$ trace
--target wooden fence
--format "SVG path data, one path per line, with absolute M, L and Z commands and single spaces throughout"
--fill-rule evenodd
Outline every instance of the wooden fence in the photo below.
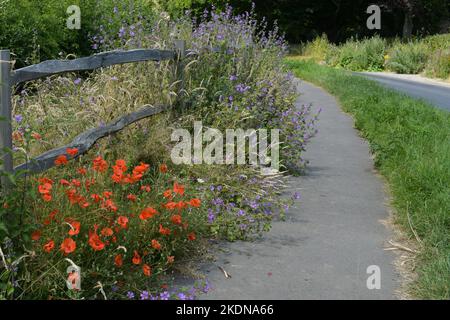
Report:
M 162 112 L 170 108 L 170 106 L 154 106 L 146 105 L 137 111 L 120 117 L 107 125 L 89 130 L 79 135 L 69 144 L 46 152 L 14 168 L 12 152 L 5 152 L 12 149 L 12 118 L 11 103 L 12 87 L 17 84 L 38 79 L 49 76 L 66 72 L 85 71 L 121 64 L 136 62 L 172 60 L 178 62 L 178 70 L 182 70 L 182 59 L 186 56 L 185 41 L 179 40 L 174 42 L 176 50 L 141 49 L 125 51 L 120 50 L 101 53 L 88 57 L 71 60 L 52 60 L 29 66 L 16 70 L 11 70 L 10 50 L 0 50 L 0 152 L 3 162 L 0 167 L 3 172 L 12 173 L 24 170 L 36 173 L 44 171 L 54 166 L 54 162 L 57 157 L 66 153 L 66 148 L 78 148 L 79 152 L 76 157 L 85 153 L 101 138 L 119 131 L 133 123 L 140 120 Z M 4 176 L 1 180 L 2 188 L 7 188 L 9 179 Z M 178 77 L 183 80 L 182 72 Z

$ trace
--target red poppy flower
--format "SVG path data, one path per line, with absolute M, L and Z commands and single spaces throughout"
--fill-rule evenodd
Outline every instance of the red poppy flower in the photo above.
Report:
M 86 208 L 90 206 L 90 203 L 88 202 L 83 198 L 81 198 L 79 202 L 79 206 L 82 208 Z
M 103 199 L 97 194 L 92 194 L 91 197 L 94 201 L 95 202 L 97 203 L 101 201 Z
M 182 222 L 182 217 L 179 215 L 173 215 L 171 218 L 171 222 L 175 224 L 180 225 Z
M 180 210 L 186 207 L 188 205 L 183 201 L 179 201 L 176 205 L 176 207 Z
M 141 213 L 139 217 L 142 220 L 146 220 L 150 218 L 151 218 L 158 213 L 155 209 L 151 207 L 146 207 Z
M 34 132 L 33 131 L 32 136 L 35 140 L 41 140 L 42 138 L 42 136 L 38 133 Z
M 127 197 L 127 199 L 133 202 L 134 202 L 138 199 L 137 198 L 135 195 L 131 194 L 130 193 Z
M 151 275 L 151 267 L 149 265 L 145 264 L 144 264 L 142 268 L 143 270 L 144 275 L 149 276 Z
M 73 179 L 71 183 L 74 187 L 79 187 L 81 186 L 81 182 L 79 180 L 75 179 Z
M 51 211 L 49 215 L 50 218 L 52 219 L 56 218 L 54 217 L 60 212 L 58 211 L 60 210 L 56 209 L 52 211 Z
M 38 241 L 39 240 L 41 236 L 41 231 L 39 230 L 34 231 L 31 235 L 31 239 L 34 241 Z
M 108 167 L 108 163 L 100 156 L 93 160 L 93 169 L 96 171 L 100 172 L 104 172 L 106 171 Z
M 77 170 L 80 175 L 86 175 L 87 173 L 87 169 L 85 168 L 80 168 Z
M 119 216 L 117 220 L 117 222 L 121 227 L 125 229 L 126 227 L 127 229 L 127 225 L 129 220 L 127 217 L 123 216 Z
M 114 261 L 114 262 L 117 267 L 121 267 L 123 264 L 123 256 L 120 254 L 119 254 L 115 256 Z
M 52 200 L 52 196 L 49 194 L 44 194 L 43 193 L 42 198 L 45 202 L 50 202 Z
M 103 195 L 106 199 L 108 199 L 114 194 L 110 191 L 105 191 L 104 190 Z
M 38 181 L 40 184 L 45 184 L 47 183 L 53 185 L 54 181 L 53 183 L 53 180 L 45 177 L 41 178 L 39 178 Z
M 148 185 L 143 185 L 145 186 L 141 186 L 140 190 L 143 191 L 147 192 L 147 193 L 151 191 L 151 187 Z
M 190 200 L 189 204 L 193 207 L 200 207 L 201 203 L 201 200 L 197 198 L 194 198 Z
M 157 240 L 153 239 L 151 242 L 152 247 L 156 250 L 160 250 L 161 249 L 161 245 Z
M 175 210 L 173 209 L 177 208 L 177 203 L 173 202 L 169 202 L 165 204 L 164 203 L 164 207 L 169 210 Z
M 105 247 L 105 243 L 103 243 L 96 232 L 93 232 L 89 231 L 89 238 L 88 242 L 90 246 L 95 250 L 93 251 L 100 251 L 104 249 Z
M 101 235 L 108 237 L 113 235 L 113 230 L 110 228 L 106 227 L 101 230 Z
M 174 256 L 168 256 L 167 259 L 167 263 L 168 263 L 170 264 L 174 262 Z
M 188 240 L 192 241 L 196 240 L 196 236 L 194 232 L 192 232 L 188 234 Z
M 56 166 L 66 165 L 68 162 L 67 157 L 65 155 L 61 155 L 57 157 L 54 162 Z
M 184 193 L 185 189 L 183 185 L 181 185 L 176 182 L 174 184 L 173 191 L 178 194 L 180 195 L 184 195 Z
M 67 238 L 62 242 L 61 247 L 61 251 L 63 251 L 65 255 L 69 254 L 75 251 L 76 247 L 76 243 L 74 240 L 70 238 Z
M 51 192 L 52 188 L 52 184 L 48 183 L 44 183 L 44 184 L 38 186 L 38 190 L 40 194 L 49 194 Z
M 72 227 L 68 232 L 69 235 L 73 236 L 79 234 L 80 230 L 81 223 L 77 221 L 73 220 L 69 220 L 67 221 Z
M 66 186 L 70 186 L 70 182 L 64 179 L 61 179 L 59 183 L 60 183 L 60 185 Z
M 79 151 L 78 148 L 67 148 L 66 151 L 67 154 L 73 157 L 77 155 Z
M 160 172 L 162 173 L 166 173 L 168 170 L 168 168 L 166 164 L 161 164 L 159 168 Z
M 165 228 L 160 224 L 159 226 L 159 230 L 160 234 L 165 235 L 170 235 L 171 231 L 169 230 L 171 229 Z
M 115 212 L 118 210 L 118 209 L 114 202 L 110 199 L 107 200 L 103 202 L 102 207 L 110 211 Z
M 170 199 L 172 198 L 172 191 L 173 190 L 170 189 L 166 190 L 163 194 L 164 197 Z
M 55 244 L 53 240 L 50 240 L 50 241 L 46 243 L 43 247 L 44 251 L 48 253 L 50 253 L 54 248 Z
M 133 170 L 132 175 L 130 180 L 132 180 L 129 182 L 136 182 L 140 180 L 150 167 L 148 164 L 142 163 L 140 165 L 136 166 Z M 149 192 L 148 190 L 147 192 Z
M 132 259 L 132 263 L 136 265 L 137 265 L 141 264 L 142 260 L 138 252 L 136 251 L 134 251 L 134 255 Z

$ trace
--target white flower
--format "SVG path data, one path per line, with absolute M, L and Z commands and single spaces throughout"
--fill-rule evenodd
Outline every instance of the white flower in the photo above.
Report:
M 160 17 L 164 20 L 168 20 L 166 21 L 170 20 L 170 16 L 167 12 L 163 11 L 160 13 Z

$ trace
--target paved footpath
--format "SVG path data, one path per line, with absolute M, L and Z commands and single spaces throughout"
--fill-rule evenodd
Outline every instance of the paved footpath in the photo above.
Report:
M 319 133 L 307 147 L 305 158 L 311 162 L 305 176 L 290 179 L 291 192 L 299 191 L 302 195 L 302 201 L 288 213 L 286 221 L 276 221 L 271 231 L 257 242 L 238 242 L 221 245 L 224 251 L 218 254 L 217 262 L 202 267 L 213 289 L 200 299 L 387 299 L 395 299 L 394 292 L 398 285 L 398 278 L 393 266 L 394 253 L 383 249 L 391 233 L 380 221 L 388 217 L 382 181 L 375 175 L 367 143 L 359 137 L 351 118 L 341 111 L 335 99 L 321 89 L 301 81 L 299 88 L 301 95 L 297 103 L 310 104 L 323 109 L 318 125 Z M 378 265 L 381 270 L 381 289 L 368 290 L 366 283 L 369 276 L 366 272 L 369 265 Z M 227 279 L 218 267 L 223 267 L 232 277 Z

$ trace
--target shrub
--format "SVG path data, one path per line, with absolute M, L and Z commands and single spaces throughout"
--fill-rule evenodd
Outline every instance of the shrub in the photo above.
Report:
M 386 65 L 389 70 L 399 73 L 406 74 L 418 74 L 424 70 L 429 53 L 428 48 L 422 43 L 417 41 L 413 41 L 403 44 L 399 44 L 393 47 L 388 54 L 386 61 Z
M 106 0 L 102 1 L 92 0 L 75 1 L 69 0 L 42 0 L 38 1 L 28 0 L 6 0 L 0 2 L 0 23 L 3 27 L 0 32 L 0 47 L 10 49 L 14 55 L 17 67 L 35 63 L 45 60 L 63 57 L 69 54 L 77 56 L 90 55 L 91 47 L 88 38 L 101 25 L 105 25 L 111 13 L 116 12 L 119 8 L 123 11 L 132 12 L 137 19 L 138 14 L 150 15 L 153 9 L 151 0 Z M 70 16 L 65 12 L 70 5 L 79 5 L 81 10 L 81 30 L 71 30 L 66 27 L 66 19 Z
M 450 48 L 450 34 L 438 34 L 440 35 L 436 35 L 425 37 L 423 41 L 428 47 L 433 52 L 440 49 L 446 49 Z
M 312 58 L 317 62 L 325 61 L 326 58 L 330 49 L 331 44 L 330 44 L 326 35 L 327 34 L 324 34 L 320 37 L 316 37 L 312 42 L 308 42 L 305 47 L 303 53 L 306 56 Z
M 427 76 L 439 78 L 446 79 L 450 77 L 450 50 L 437 50 L 431 54 L 425 68 L 425 73 Z
M 377 36 L 360 41 L 352 40 L 348 41 L 339 48 L 338 52 L 339 56 L 337 65 L 354 71 L 378 71 L 383 69 L 386 46 L 386 41 Z

